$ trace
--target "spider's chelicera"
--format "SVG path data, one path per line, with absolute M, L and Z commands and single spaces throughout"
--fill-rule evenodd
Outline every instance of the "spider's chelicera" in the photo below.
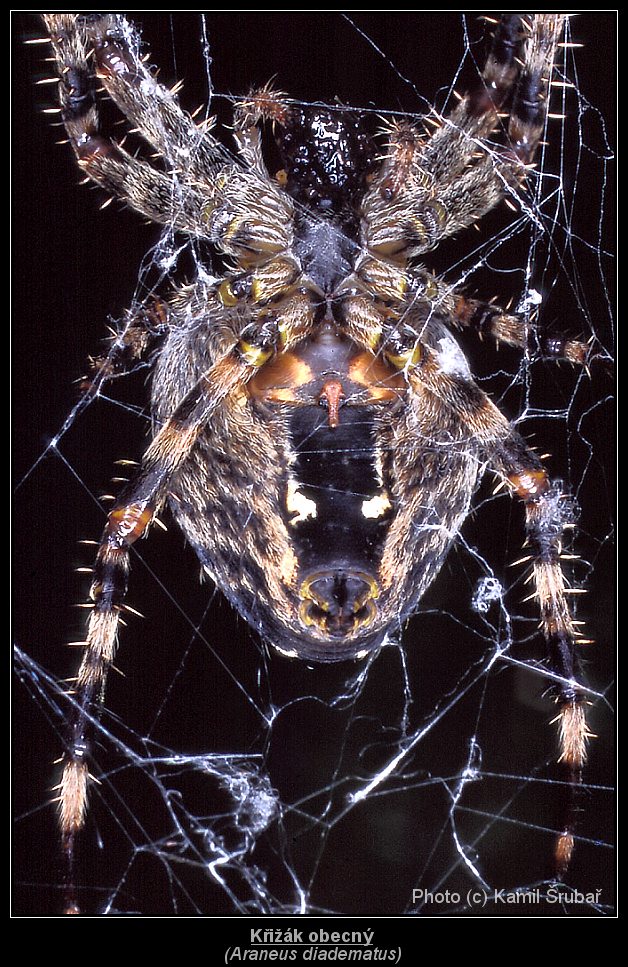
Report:
M 573 653 L 578 637 L 566 600 L 560 557 L 563 529 L 572 523 L 573 506 L 514 428 L 476 383 L 451 330 L 467 328 L 525 350 L 584 363 L 588 348 L 574 340 L 545 340 L 529 330 L 529 320 L 455 291 L 421 262 L 440 241 L 472 225 L 505 197 L 521 192 L 546 124 L 549 80 L 565 17 L 559 14 L 505 15 L 499 20 L 480 81 L 447 117 L 430 116 L 430 136 L 403 119 L 375 137 L 358 113 L 342 108 L 302 107 L 268 87 L 235 104 L 236 159 L 227 156 L 208 123 L 196 124 L 142 62 L 138 33 L 122 15 L 48 14 L 45 19 L 58 69 L 62 118 L 79 165 L 90 179 L 145 217 L 212 245 L 229 267 L 218 281 L 201 272 L 195 282 L 135 309 L 107 358 L 98 362 L 88 393 L 162 341 L 155 355 L 152 395 L 154 434 L 140 467 L 109 515 L 96 560 L 91 613 L 77 688 L 77 704 L 61 782 L 61 828 L 70 865 L 86 807 L 88 724 L 102 698 L 126 594 L 130 547 L 166 503 L 210 576 L 263 639 L 286 655 L 326 662 L 363 658 L 400 629 L 438 573 L 470 509 L 471 499 L 487 468 L 525 504 L 527 541 L 560 713 L 562 757 L 575 777 L 584 761 L 587 730 Z M 99 84 L 162 160 L 159 167 L 129 153 L 99 130 Z M 557 841 L 557 868 L 566 868 L 574 840 L 568 826 Z M 280 170 L 268 172 L 270 134 Z

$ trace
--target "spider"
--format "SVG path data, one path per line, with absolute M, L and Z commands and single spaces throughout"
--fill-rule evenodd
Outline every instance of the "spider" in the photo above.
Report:
M 588 731 L 575 651 L 581 633 L 573 622 L 560 561 L 564 531 L 575 523 L 573 506 L 559 481 L 550 480 L 539 458 L 476 382 L 453 333 L 467 329 L 527 352 L 584 365 L 591 348 L 577 340 L 542 337 L 526 316 L 458 292 L 428 267 L 430 250 L 475 223 L 504 199 L 521 197 L 545 129 L 553 60 L 566 20 L 563 14 L 502 15 L 480 80 L 448 115 L 426 117 L 427 132 L 406 120 L 390 122 L 376 135 L 359 113 L 339 105 L 304 107 L 268 85 L 234 102 L 235 158 L 225 151 L 210 121 L 197 124 L 142 60 L 139 33 L 122 14 L 46 14 L 44 18 L 57 68 L 61 119 L 85 177 L 151 221 L 188 236 L 223 259 L 222 277 L 201 270 L 193 282 L 132 309 L 106 358 L 96 359 L 83 391 L 85 402 L 139 359 L 151 359 L 154 434 L 138 471 L 109 514 L 95 562 L 91 609 L 60 789 L 60 829 L 68 867 L 67 913 L 79 912 L 74 890 L 74 857 L 87 806 L 91 723 L 101 705 L 126 597 L 131 547 L 166 505 L 211 578 L 262 639 L 286 656 L 319 662 L 357 661 L 374 653 L 399 631 L 439 572 L 470 510 L 472 498 L 486 470 L 494 474 L 525 506 L 527 543 L 557 704 L 562 758 L 576 783 L 584 762 Z M 161 159 L 158 163 L 133 155 L 102 131 L 100 87 Z M 573 829 L 567 824 L 556 845 L 556 869 L 563 874 L 573 850 Z

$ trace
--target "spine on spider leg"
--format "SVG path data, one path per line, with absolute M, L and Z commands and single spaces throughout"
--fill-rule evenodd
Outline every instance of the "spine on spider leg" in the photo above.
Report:
M 66 863 L 66 885 L 65 914 L 76 914 L 81 911 L 76 896 L 75 869 L 76 840 L 84 824 L 87 805 L 89 773 L 88 761 L 90 738 L 103 701 L 107 675 L 115 654 L 119 617 L 127 590 L 129 566 L 129 545 L 144 533 L 153 515 L 153 508 L 144 502 L 115 508 L 110 514 L 97 555 L 90 595 L 93 600 L 84 652 L 75 684 L 76 701 L 59 788 L 59 821 L 63 851 Z
M 513 474 L 509 480 L 525 503 L 527 536 L 532 555 L 536 591 L 541 613 L 541 625 L 547 648 L 551 669 L 557 681 L 552 690 L 559 708 L 556 721 L 559 727 L 560 761 L 566 769 L 570 791 L 567 818 L 557 838 L 555 850 L 555 865 L 558 879 L 564 875 L 570 863 L 574 847 L 578 795 L 582 781 L 582 771 L 586 759 L 587 741 L 591 734 L 588 729 L 585 710 L 585 698 L 579 679 L 578 659 L 576 649 L 580 637 L 567 602 L 568 591 L 560 562 L 564 530 L 574 524 L 575 512 L 573 502 L 563 491 L 559 481 L 550 482 L 543 469 Z

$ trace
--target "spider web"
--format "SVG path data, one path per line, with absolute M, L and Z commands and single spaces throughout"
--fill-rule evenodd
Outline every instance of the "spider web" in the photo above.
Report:
M 545 688 L 538 618 L 523 568 L 509 566 L 522 555 L 522 508 L 483 483 L 459 540 L 402 638 L 365 664 L 316 667 L 269 654 L 211 586 L 198 583 L 198 563 L 174 526 L 141 543 L 133 557 L 129 602 L 146 617 L 127 621 L 97 736 L 89 819 L 83 836 L 79 873 L 85 912 L 129 915 L 512 916 L 608 916 L 614 903 L 611 686 L 613 667 L 613 383 L 603 362 L 582 373 L 566 364 L 535 363 L 465 336 L 460 340 L 483 387 L 543 454 L 551 475 L 566 481 L 581 511 L 568 578 L 590 593 L 578 597 L 577 609 L 595 643 L 584 654 L 593 733 L 574 859 L 558 903 L 551 891 L 551 854 L 566 795 Z M 77 653 L 63 643 L 82 639 L 82 614 L 69 606 L 87 595 L 86 579 L 71 569 L 90 565 L 93 550 L 76 542 L 99 537 L 107 508 L 99 501 L 117 459 L 140 459 L 149 428 L 145 367 L 107 386 L 88 407 L 76 410 L 72 385 L 106 333 L 103 324 L 162 281 L 193 277 L 201 254 L 114 204 L 101 211 L 102 194 L 77 188 L 69 149 L 56 147 L 31 81 L 42 73 L 38 49 L 21 46 L 39 27 L 27 16 L 16 19 L 14 305 L 20 317 L 14 339 L 16 511 L 15 562 L 17 669 L 15 778 L 17 914 L 35 916 L 59 912 L 62 880 L 51 794 L 69 701 L 59 682 L 74 671 Z M 562 53 L 556 77 L 575 86 L 554 88 L 553 119 L 525 208 L 500 207 L 473 230 L 441 246 L 425 263 L 480 297 L 531 305 L 542 297 L 541 321 L 554 332 L 598 341 L 601 355 L 610 359 L 612 285 L 612 157 L 614 14 L 573 17 L 568 38 L 585 45 Z M 419 118 L 434 106 L 445 112 L 483 61 L 482 24 L 465 14 L 327 14 L 132 14 L 166 80 L 183 78 L 182 105 L 191 111 L 213 91 L 212 111 L 229 124 L 229 98 L 276 76 L 276 85 L 305 102 L 341 100 L 384 117 L 395 111 Z M 536 899 L 507 905 L 494 890 Z

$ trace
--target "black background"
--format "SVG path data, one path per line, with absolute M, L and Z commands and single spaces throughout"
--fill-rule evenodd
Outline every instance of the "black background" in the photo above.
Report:
M 46 73 L 42 48 L 22 45 L 40 32 L 36 16 L 25 14 L 13 18 L 13 390 L 15 498 L 14 537 L 14 641 L 55 677 L 72 674 L 76 654 L 63 643 L 81 638 L 81 613 L 71 606 L 87 594 L 86 581 L 72 569 L 89 564 L 91 551 L 76 542 L 99 536 L 105 513 L 95 497 L 108 490 L 115 459 L 140 457 L 148 430 L 143 372 L 123 382 L 80 416 L 60 441 L 56 452 L 46 451 L 77 400 L 74 382 L 85 370 L 86 356 L 100 351 L 108 316 L 118 319 L 135 294 L 140 264 L 159 232 L 114 202 L 101 212 L 102 194 L 79 186 L 69 147 L 54 144 L 63 135 L 41 111 L 52 104 L 50 90 L 33 84 Z M 181 752 L 264 751 L 267 733 L 246 694 L 262 709 L 283 708 L 267 753 L 270 773 L 286 804 L 362 769 L 369 774 L 398 749 L 396 731 L 403 697 L 398 654 L 392 648 L 380 657 L 358 706 L 337 710 L 301 696 L 329 698 L 346 689 L 350 669 L 311 667 L 264 656 L 247 628 L 206 584 L 199 590 L 198 565 L 174 527 L 166 535 L 154 530 L 133 567 L 130 600 L 147 618 L 130 621 L 108 691 L 107 706 L 127 726 Z M 463 837 L 468 844 L 503 809 L 505 821 L 493 822 L 477 846 L 477 863 L 492 886 L 534 885 L 548 875 L 552 836 L 538 829 L 558 823 L 560 787 L 491 779 L 490 774 L 555 778 L 550 708 L 535 701 L 543 680 L 533 675 L 527 683 L 500 664 L 430 732 L 409 762 L 410 778 L 335 825 L 329 836 L 296 812 L 258 848 L 255 860 L 269 872 L 269 891 L 290 911 L 296 894 L 280 857 L 286 856 L 310 891 L 311 913 L 392 916 L 409 912 L 412 886 L 466 890 L 473 883 L 456 853 L 447 819 L 452 790 L 477 730 L 484 779 L 465 790 Z M 338 14 L 232 14 L 207 15 L 214 91 L 239 94 L 270 79 L 297 98 L 421 113 L 453 79 L 463 53 L 465 25 L 476 40 L 484 31 L 476 16 L 415 14 Z M 550 471 L 575 485 L 583 519 L 578 548 L 593 565 L 588 598 L 579 608 L 597 645 L 587 653 L 587 678 L 596 690 L 607 691 L 613 670 L 614 558 L 608 541 L 614 500 L 612 380 L 598 366 L 573 394 L 577 376 L 569 366 L 540 366 L 533 370 L 532 405 L 569 408 L 569 420 L 533 420 L 528 428 L 541 452 L 551 451 Z M 588 149 L 578 157 L 573 234 L 593 244 L 577 246 L 577 293 L 570 266 L 549 294 L 544 316 L 556 330 L 588 335 L 587 320 L 606 341 L 609 337 L 596 245 L 603 175 L 601 120 L 612 133 L 615 111 L 615 15 L 597 14 L 573 18 L 580 92 L 596 108 L 581 117 Z M 50 794 L 61 744 L 55 703 L 33 695 L 33 676 L 18 676 L 15 709 L 14 787 L 16 800 L 15 915 L 57 915 L 61 876 Z M 467 604 L 477 575 L 470 556 L 455 550 L 405 637 L 412 699 L 410 732 L 460 685 L 461 676 L 489 653 L 480 623 Z M 117 786 L 94 793 L 81 868 L 85 912 L 98 913 L 121 879 L 136 846 L 165 834 L 164 815 L 147 781 L 141 789 L 105 745 L 98 749 L 98 767 L 112 771 Z M 612 782 L 612 721 L 603 701 L 592 711 L 594 732 L 581 835 L 569 881 L 580 890 L 604 888 L 601 912 L 587 905 L 565 912 L 592 916 L 612 908 L 612 797 L 602 788 Z M 117 910 L 148 915 L 235 915 L 243 911 L 195 869 L 186 885 L 195 899 L 188 902 L 157 859 L 137 853 L 114 903 Z M 164 81 L 185 80 L 182 102 L 191 111 L 207 97 L 200 14 L 129 14 L 139 24 Z M 521 511 L 503 498 L 469 520 L 464 537 L 506 582 L 516 581 L 507 564 L 521 555 Z M 534 607 L 518 603 L 530 590 L 515 586 L 509 609 L 529 618 L 515 627 L 519 658 L 540 657 L 538 640 L 533 643 Z M 452 241 L 434 256 L 433 267 L 442 272 L 465 251 L 509 222 L 503 209 L 487 218 L 481 236 Z M 480 375 L 517 369 L 517 355 L 467 341 L 464 346 Z M 521 276 L 482 271 L 472 278 L 475 290 L 504 301 L 521 290 Z M 512 417 L 521 409 L 522 387 L 506 393 L 509 377 L 485 385 Z M 569 200 L 577 137 L 548 158 L 547 170 L 569 157 L 564 178 Z M 199 814 L 226 808 L 221 793 L 209 807 L 192 778 L 186 791 Z M 607 195 L 601 248 L 612 249 L 614 202 Z M 497 915 L 564 915 L 550 906 L 532 910 L 486 910 Z M 439 907 L 421 915 L 474 916 L 466 909 Z M 228 124 L 228 102 L 219 98 L 213 107 Z M 326 797 L 305 805 L 318 817 Z M 577 131 L 574 101 L 566 129 Z M 113 718 L 104 723 L 123 735 Z M 516 265 L 513 246 L 505 258 Z

